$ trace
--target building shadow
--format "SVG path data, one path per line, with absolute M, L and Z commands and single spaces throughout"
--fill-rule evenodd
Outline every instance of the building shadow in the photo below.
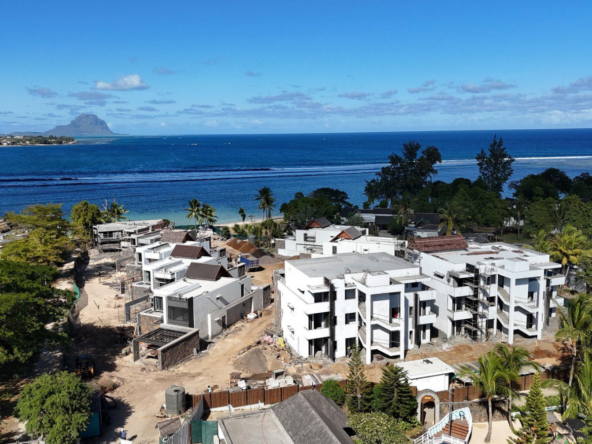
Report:
M 113 397 L 116 402 L 116 406 L 107 409 L 107 411 L 109 418 L 104 418 L 100 436 L 94 438 L 86 439 L 81 442 L 84 444 L 101 444 L 107 442 L 119 442 L 119 438 L 121 437 L 121 429 L 124 428 L 127 418 L 133 413 L 133 409 L 130 405 L 114 396 Z M 128 432 L 128 436 L 133 436 L 136 432 L 132 433 Z M 112 406 L 113 402 L 109 400 L 109 405 Z

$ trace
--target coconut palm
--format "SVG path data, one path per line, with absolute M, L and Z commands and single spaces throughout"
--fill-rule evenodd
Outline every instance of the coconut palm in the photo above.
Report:
M 128 220 L 124 215 L 129 212 L 122 205 L 117 203 L 115 199 L 109 205 L 106 199 L 103 205 L 102 217 L 106 223 L 117 222 L 123 220 Z
M 485 439 L 485 443 L 489 443 L 491 439 L 493 411 L 492 410 L 492 397 L 499 396 L 509 397 L 511 382 L 518 379 L 517 373 L 504 367 L 502 359 L 492 350 L 478 359 L 478 364 L 479 370 L 476 374 L 473 369 L 467 366 L 462 366 L 459 375 L 463 378 L 471 378 L 473 386 L 480 389 L 488 400 L 488 432 Z
M 551 249 L 551 243 L 549 239 L 549 234 L 546 230 L 542 229 L 537 234 L 532 235 L 533 243 L 533 248 L 539 252 L 548 254 Z
M 255 196 L 255 200 L 259 202 L 259 208 L 263 213 L 263 219 L 270 218 L 272 211 L 275 207 L 275 199 L 273 196 L 273 191 L 268 187 L 263 187 L 258 190 L 258 194 Z
M 213 225 L 217 220 L 216 214 L 216 210 L 210 205 L 208 204 L 204 204 L 201 209 L 202 224 L 203 222 L 207 225 Z
M 538 368 L 540 366 L 535 362 L 531 361 L 528 351 L 521 347 L 512 347 L 502 344 L 498 344 L 495 349 L 496 354 L 500 357 L 503 367 L 512 371 L 519 375 L 521 370 L 530 367 Z M 508 395 L 508 420 L 510 427 L 512 427 L 511 410 L 513 396 L 517 394 L 515 390 L 511 389 Z
M 582 361 L 578 367 L 573 386 L 569 387 L 567 403 L 567 407 L 563 416 L 565 418 L 576 418 L 580 414 L 589 417 L 592 415 L 592 359 L 589 354 L 585 354 Z
M 555 336 L 557 340 L 563 340 L 569 342 L 572 353 L 572 360 L 569 381 L 569 386 L 571 387 L 575 371 L 576 364 L 578 357 L 578 345 L 587 344 L 591 337 L 592 321 L 592 317 L 591 313 L 592 305 L 590 295 L 584 294 L 579 294 L 576 299 L 570 302 L 566 310 L 557 310 L 560 318 L 561 326 Z
M 444 207 L 437 210 L 440 215 L 440 219 L 441 221 L 438 228 L 442 228 L 443 226 L 447 226 L 446 234 L 447 236 L 451 235 L 452 231 L 455 230 L 459 234 L 461 233 L 460 224 L 461 221 L 464 217 L 464 211 L 458 202 L 452 201 L 447 203 L 448 204 Z
M 239 216 L 241 217 L 243 224 L 246 218 L 246 213 L 244 209 L 245 208 L 240 207 L 238 211 Z
M 190 219 L 194 219 L 194 227 L 196 230 L 198 221 L 201 219 L 202 213 L 202 206 L 201 202 L 194 198 L 189 201 L 189 207 L 184 210 L 187 212 L 186 218 Z
M 552 259 L 560 263 L 564 268 L 565 277 L 567 282 L 571 265 L 578 265 L 583 258 L 591 256 L 588 250 L 588 239 L 580 230 L 571 225 L 566 225 L 561 232 L 557 233 L 551 241 L 551 249 L 550 254 Z

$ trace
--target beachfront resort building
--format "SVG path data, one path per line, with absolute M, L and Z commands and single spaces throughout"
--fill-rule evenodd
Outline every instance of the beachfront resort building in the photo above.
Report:
M 303 230 L 297 230 L 291 235 L 285 237 L 285 239 L 275 239 L 278 254 L 290 257 L 300 255 L 301 253 L 316 254 L 323 254 L 323 244 L 332 240 L 342 232 L 351 227 L 344 225 L 336 225 L 329 222 L 326 218 L 322 217 L 311 221 Z M 358 231 L 364 235 L 368 235 L 368 229 L 359 227 L 355 227 Z
M 467 242 L 462 235 L 416 238 L 409 243 L 406 259 L 421 266 L 422 273 L 430 277 L 429 286 L 436 290 L 436 303 L 434 308 L 437 318 L 434 325 L 448 338 L 466 337 L 478 341 L 485 340 L 493 334 L 501 335 L 509 344 L 513 343 L 516 336 L 541 339 L 543 330 L 556 315 L 557 308 L 556 303 L 563 305 L 563 299 L 557 296 L 557 288 L 564 284 L 564 276 L 559 272 L 560 264 L 550 261 L 549 255 L 506 243 L 487 243 Z
M 146 220 L 142 221 L 123 221 L 112 223 L 101 224 L 93 226 L 93 245 L 101 252 L 118 252 L 124 250 L 133 250 L 139 246 L 151 244 L 158 241 L 161 235 L 160 231 L 164 229 L 168 224 L 161 220 Z
M 432 326 L 436 319 L 433 309 L 436 293 L 428 286 L 430 277 L 420 274 L 420 267 L 385 252 L 364 254 L 356 252 L 339 254 L 333 256 L 285 261 L 285 276 L 280 278 L 277 284 L 281 314 L 281 325 L 285 341 L 298 355 L 305 357 L 322 355 L 334 359 L 346 356 L 353 345 L 358 344 L 364 349 L 365 362 L 370 363 L 375 355 L 404 359 L 405 351 L 417 345 L 430 342 Z
M 252 285 L 250 276 L 234 277 L 223 265 L 196 260 L 190 263 L 184 271 L 184 277 L 161 286 L 155 287 L 152 291 L 152 307 L 140 313 L 138 322 L 142 330 L 142 334 L 149 330 L 148 326 L 164 329 L 171 327 L 181 327 L 189 329 L 198 329 L 201 338 L 210 339 L 220 333 L 226 328 L 252 312 L 260 310 L 264 307 L 264 294 L 266 299 L 270 298 L 269 287 L 257 287 Z

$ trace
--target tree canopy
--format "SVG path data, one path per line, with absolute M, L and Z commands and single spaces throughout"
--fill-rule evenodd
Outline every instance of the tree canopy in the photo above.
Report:
M 15 410 L 15 414 L 21 421 L 25 422 L 27 431 L 34 436 L 44 435 L 48 444 L 66 444 L 75 443 L 81 432 L 85 430 L 89 422 L 92 391 L 88 385 L 82 382 L 78 376 L 73 373 L 62 372 L 55 375 L 45 374 L 24 386 Z
M 502 138 L 498 140 L 495 135 L 492 142 L 491 142 L 487 152 L 483 149 L 476 157 L 477 163 L 480 173 L 480 177 L 486 185 L 488 191 L 492 191 L 500 195 L 505 184 L 513 174 L 512 164 L 515 160 L 507 151 Z

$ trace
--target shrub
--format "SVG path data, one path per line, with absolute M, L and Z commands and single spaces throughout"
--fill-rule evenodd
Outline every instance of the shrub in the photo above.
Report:
M 345 393 L 344 389 L 340 386 L 338 381 L 332 380 L 325 380 L 322 385 L 321 389 L 321 393 L 326 397 L 334 401 L 337 405 L 342 406 L 345 401 Z

